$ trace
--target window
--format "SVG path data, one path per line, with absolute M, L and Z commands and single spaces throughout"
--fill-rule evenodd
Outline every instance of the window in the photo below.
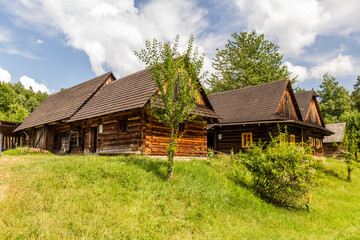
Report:
M 120 132 L 127 132 L 127 122 L 125 121 L 120 121 L 119 124 L 119 128 Z
M 309 137 L 309 146 L 311 147 L 315 147 L 316 145 L 315 138 Z
M 316 139 L 316 148 L 322 148 L 323 147 L 322 140 L 320 139 Z
M 290 135 L 290 144 L 291 146 L 295 146 L 295 139 L 296 141 L 295 135 L 291 134 Z
M 286 142 L 286 137 L 285 133 L 280 133 L 280 143 L 282 144 Z
M 184 132 L 185 130 L 185 123 L 178 123 L 177 127 L 177 131 L 180 132 Z
M 103 124 L 99 125 L 98 130 L 99 134 L 102 134 L 103 132 L 103 125 L 101 125 Z
M 245 132 L 243 133 L 242 134 L 242 148 L 245 148 L 252 147 L 252 142 L 253 144 L 252 137 L 252 132 Z

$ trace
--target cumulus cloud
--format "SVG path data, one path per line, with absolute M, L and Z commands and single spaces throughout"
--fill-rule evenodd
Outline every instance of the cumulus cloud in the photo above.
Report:
M 352 75 L 354 74 L 355 64 L 354 58 L 348 55 L 344 56 L 340 53 L 337 57 L 327 62 L 318 65 L 311 68 L 311 77 L 316 78 L 321 78 L 324 74 L 328 72 L 336 76 L 347 76 Z
M 5 83 L 10 83 L 11 79 L 11 75 L 7 70 L 3 69 L 0 66 L 0 82 Z
M 45 42 L 41 39 L 39 39 L 34 43 L 37 44 L 41 44 Z
M 5 6 L 29 24 L 37 25 L 41 30 L 47 26 L 58 29 L 67 36 L 67 45 L 86 52 L 89 57 L 93 71 L 97 74 L 103 73 L 108 66 L 120 75 L 131 73 L 143 67 L 134 54 L 134 51 L 143 48 L 145 40 L 156 38 L 162 41 L 172 41 L 176 34 L 187 37 L 191 34 L 200 34 L 208 24 L 204 17 L 208 12 L 204 9 L 198 7 L 194 1 L 186 0 L 171 1 L 161 0 L 152 0 L 146 3 L 141 3 L 139 8 L 135 7 L 134 0 L 124 0 L 120 1 L 108 0 L 73 1 L 63 0 L 55 1 L 39 0 L 29 1 L 15 0 Z
M 303 82 L 305 80 L 309 77 L 309 73 L 307 68 L 303 66 L 293 65 L 291 62 L 287 61 L 283 64 L 287 66 L 289 71 L 292 72 L 291 77 L 293 78 L 297 77 L 297 79 L 299 82 Z
M 237 6 L 246 17 L 247 27 L 252 30 L 263 33 L 267 36 L 277 39 L 282 51 L 287 54 L 297 55 L 301 54 L 304 47 L 312 45 L 315 41 L 318 29 L 320 25 L 326 22 L 330 19 L 329 15 L 323 12 L 322 8 L 316 0 L 294 0 L 290 1 L 286 0 L 260 0 L 256 1 L 248 0 L 234 0 Z
M 260 0 L 255 1 L 251 0 L 233 0 L 241 13 L 239 16 L 245 20 L 248 30 L 254 30 L 263 33 L 267 36 L 277 40 L 281 47 L 281 51 L 289 55 L 297 56 L 304 52 L 304 48 L 312 45 L 316 41 L 316 37 L 320 35 L 338 35 L 343 36 L 360 30 L 358 9 L 360 9 L 360 1 L 356 0 L 349 0 L 345 1 L 331 0 Z
M 30 87 L 32 88 L 34 92 L 39 92 L 37 91 L 49 93 L 50 94 L 51 92 L 47 87 L 45 84 L 39 83 L 34 80 L 34 79 L 24 75 L 20 78 L 20 82 L 26 89 L 30 89 Z

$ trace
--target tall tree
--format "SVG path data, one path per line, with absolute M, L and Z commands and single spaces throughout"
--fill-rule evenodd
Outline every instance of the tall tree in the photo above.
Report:
M 353 85 L 354 89 L 352 93 L 351 94 L 351 98 L 354 108 L 358 110 L 359 112 L 360 110 L 360 76 L 358 76 L 357 79 L 356 83 Z
M 264 34 L 257 35 L 255 32 L 248 33 L 246 32 L 232 33 L 232 39 L 227 42 L 224 49 L 221 50 L 217 49 L 217 52 L 213 61 L 213 66 L 216 71 L 206 82 L 210 86 L 209 93 L 220 92 L 275 81 L 285 78 L 289 78 L 291 73 L 288 71 L 287 66 L 282 64 L 283 55 L 278 52 L 279 46 L 265 39 Z M 291 80 L 295 83 L 295 78 Z
M 168 162 L 168 178 L 173 179 L 174 158 L 177 148 L 177 141 L 181 136 L 178 130 L 178 125 L 195 117 L 193 114 L 197 101 L 197 95 L 199 92 L 199 82 L 205 75 L 200 73 L 203 63 L 204 55 L 198 53 L 198 49 L 193 46 L 194 39 L 192 35 L 188 42 L 187 49 L 183 54 L 178 51 L 179 36 L 177 36 L 173 45 L 168 42 L 164 43 L 157 41 L 155 38 L 152 43 L 146 40 L 146 48 L 134 53 L 138 58 L 146 64 L 146 68 L 150 69 L 152 79 L 155 83 L 158 89 L 157 93 L 151 99 L 151 111 L 155 118 L 169 127 L 170 131 L 170 142 L 167 148 Z
M 340 116 L 351 109 L 351 101 L 348 90 L 341 86 L 339 86 L 339 82 L 333 76 L 328 73 L 323 75 L 323 81 L 319 87 L 318 93 L 320 98 L 319 106 L 322 114 L 326 122 L 336 122 L 340 120 Z

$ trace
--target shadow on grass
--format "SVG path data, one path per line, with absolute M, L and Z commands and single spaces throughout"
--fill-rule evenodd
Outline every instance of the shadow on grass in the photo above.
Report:
M 323 171 L 326 175 L 334 177 L 338 179 L 339 180 L 345 181 L 347 180 L 341 177 L 340 176 L 338 173 L 331 169 L 324 169 Z
M 136 158 L 131 161 L 128 162 L 128 164 L 134 164 L 138 166 L 148 172 L 152 173 L 162 180 L 167 180 L 167 162 L 165 161 L 161 161 L 153 159 L 145 158 Z

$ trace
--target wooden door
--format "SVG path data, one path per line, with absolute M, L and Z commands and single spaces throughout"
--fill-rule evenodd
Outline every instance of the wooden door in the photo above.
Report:
M 90 134 L 90 152 L 92 153 L 96 153 L 97 151 L 97 144 L 98 140 L 97 135 L 97 127 L 91 127 Z

